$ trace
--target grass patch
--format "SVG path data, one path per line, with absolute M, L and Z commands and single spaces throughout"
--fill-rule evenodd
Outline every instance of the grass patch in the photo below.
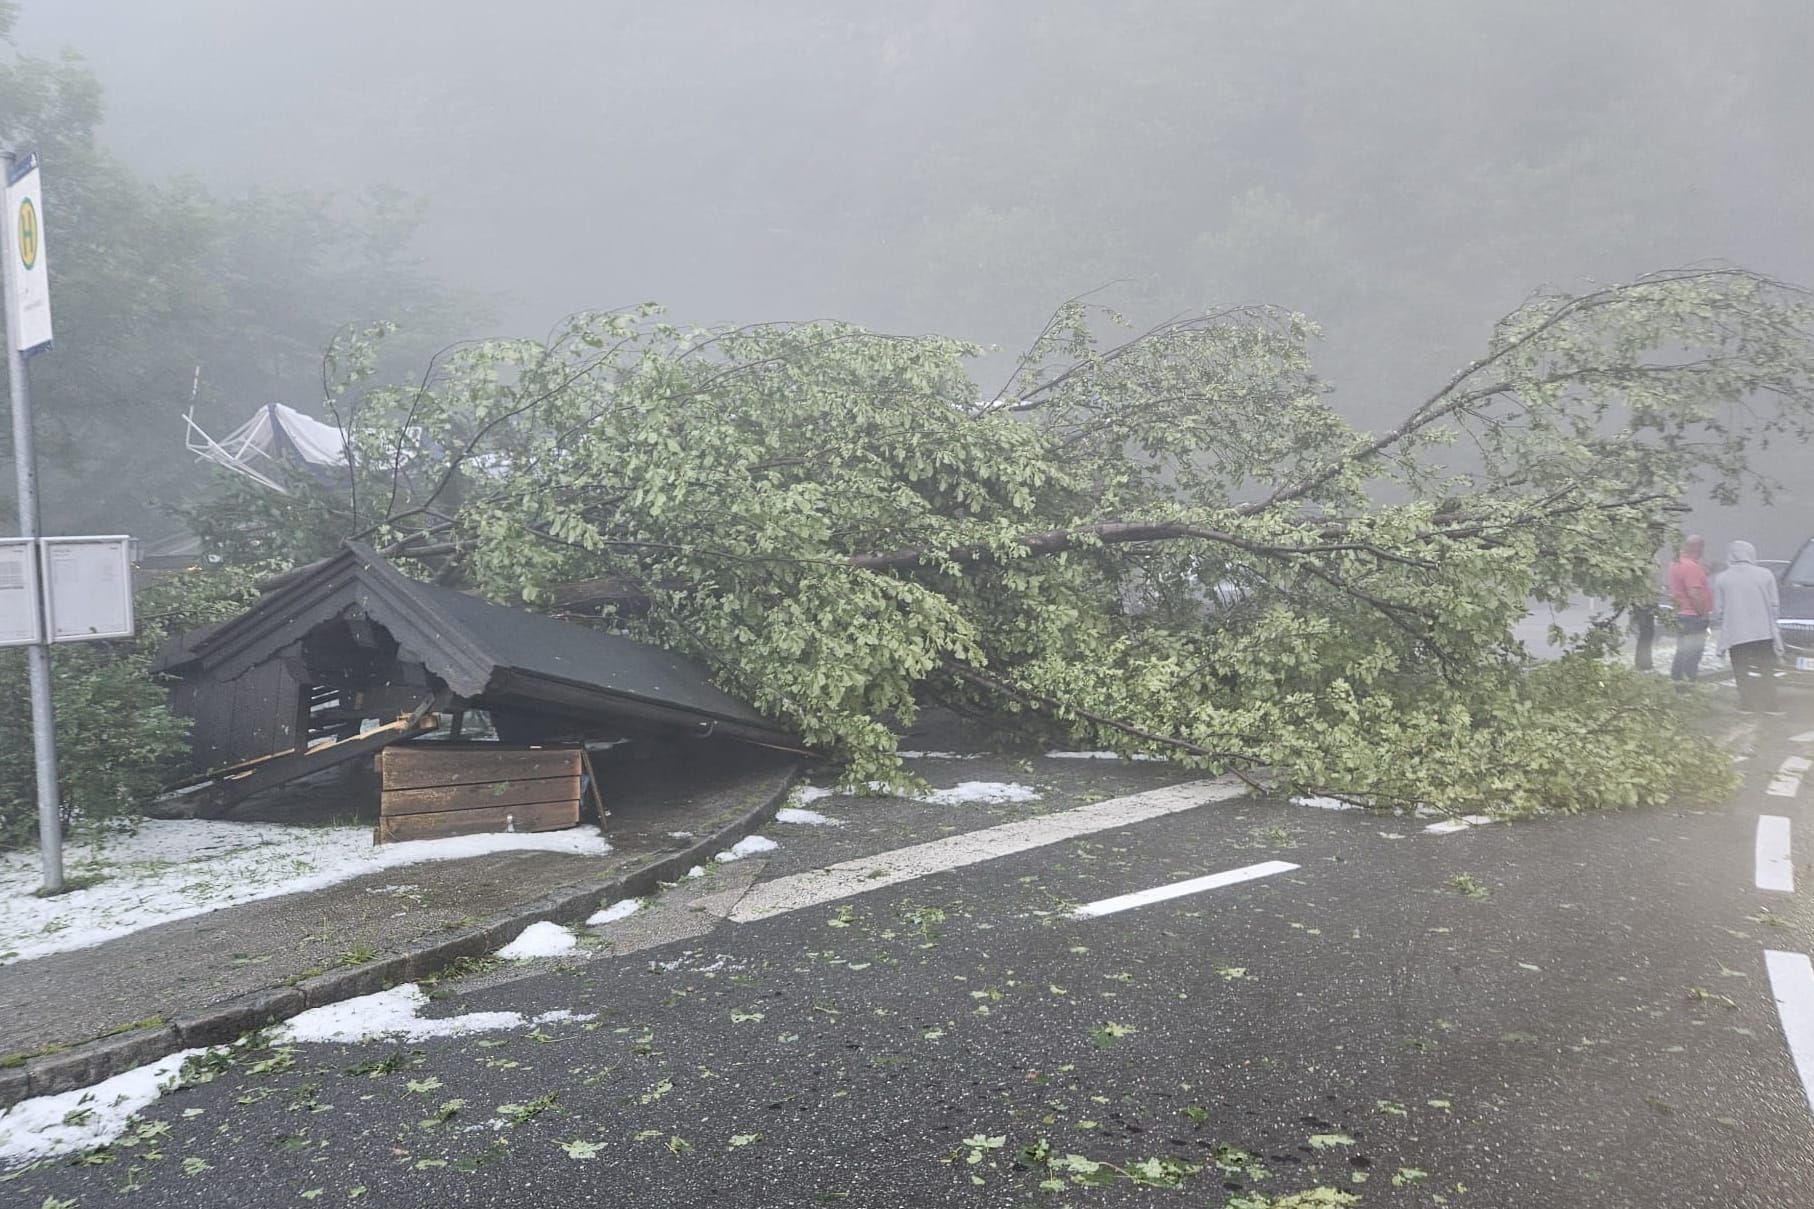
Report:
M 340 954 L 335 965 L 346 967 L 362 965 L 375 960 L 379 955 L 379 951 L 373 946 L 362 942 L 354 945 Z
M 52 898 L 92 887 L 108 880 L 107 875 L 100 873 L 89 873 L 69 876 L 65 878 L 63 887 L 56 891 L 49 891 L 41 887 L 32 894 L 39 898 Z
M 304 969 L 279 981 L 279 985 L 290 986 L 296 986 L 305 981 L 327 973 L 331 967 L 323 966 L 316 966 Z
M 33 1050 L 15 1052 L 0 1057 L 0 1069 L 17 1069 L 33 1059 L 67 1051 L 70 1047 L 63 1044 L 51 1044 Z
M 114 1028 L 100 1034 L 101 1037 L 114 1036 L 135 1031 L 162 1027 L 168 1023 L 167 1019 L 160 1015 L 152 1015 Z
M 323 817 L 305 817 L 292 820 L 285 820 L 283 825 L 301 829 L 320 830 L 343 829 L 357 827 L 370 827 L 373 821 L 369 819 L 362 821 L 356 814 L 346 813 L 336 813 Z

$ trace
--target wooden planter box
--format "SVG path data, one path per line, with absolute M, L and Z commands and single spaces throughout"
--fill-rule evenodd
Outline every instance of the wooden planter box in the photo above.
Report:
M 577 748 L 503 748 L 490 744 L 459 745 L 443 742 L 394 745 L 377 753 L 381 784 L 380 818 L 375 839 L 380 843 L 508 831 L 547 831 L 574 827 L 580 822 L 584 750 Z

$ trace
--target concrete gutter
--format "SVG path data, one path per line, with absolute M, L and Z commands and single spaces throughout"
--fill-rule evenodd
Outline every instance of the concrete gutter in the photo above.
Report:
M 601 901 L 646 896 L 664 884 L 680 880 L 691 866 L 707 863 L 714 855 L 771 822 L 799 777 L 797 765 L 773 795 L 712 835 L 615 877 L 551 893 L 517 910 L 414 949 L 361 965 L 331 971 L 290 986 L 274 987 L 242 995 L 177 1018 L 162 1026 L 105 1037 L 26 1062 L 22 1067 L 0 1071 L 0 1110 L 26 1099 L 85 1087 L 183 1049 L 223 1045 L 304 1011 L 429 977 L 460 960 L 492 954 L 537 920 L 576 925 L 598 909 Z

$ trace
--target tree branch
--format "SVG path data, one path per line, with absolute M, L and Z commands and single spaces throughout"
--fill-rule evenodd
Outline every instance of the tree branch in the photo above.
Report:
M 1739 270 L 1712 269 L 1648 275 L 1628 284 L 1614 286 L 1565 300 L 1528 331 L 1458 371 L 1447 383 L 1417 406 L 1404 420 L 1386 433 L 1353 446 L 1341 456 L 1294 483 L 1281 486 L 1269 496 L 1240 506 L 1237 510 L 1243 516 L 1256 515 L 1278 505 L 1307 497 L 1338 476 L 1345 467 L 1372 459 L 1412 435 L 1484 396 L 1474 392 L 1455 394 L 1460 386 L 1480 371 L 1502 361 L 1581 312 L 1613 304 L 1641 287 L 1725 277 L 1756 278 Z M 1505 388 L 1501 386 L 1487 390 L 1489 395 Z
M 1090 542 L 1106 545 L 1194 538 L 1226 545 L 1257 555 L 1292 557 L 1341 552 L 1362 552 L 1421 569 L 1434 569 L 1437 564 L 1357 541 L 1339 542 L 1307 546 L 1273 545 L 1179 522 L 1103 522 L 1098 524 L 1024 534 L 1014 540 L 1030 555 L 1057 554 Z M 988 561 L 996 556 L 993 547 L 971 544 L 935 552 L 926 547 L 906 547 L 888 552 L 850 556 L 848 564 L 864 570 L 885 570 L 912 567 L 933 556 L 960 563 Z

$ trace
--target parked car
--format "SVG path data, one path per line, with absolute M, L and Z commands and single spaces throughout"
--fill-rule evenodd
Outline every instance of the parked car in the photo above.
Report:
M 1796 668 L 1805 671 L 1814 671 L 1814 539 L 1810 539 L 1778 574 L 1780 595 L 1780 624 L 1786 655 Z

